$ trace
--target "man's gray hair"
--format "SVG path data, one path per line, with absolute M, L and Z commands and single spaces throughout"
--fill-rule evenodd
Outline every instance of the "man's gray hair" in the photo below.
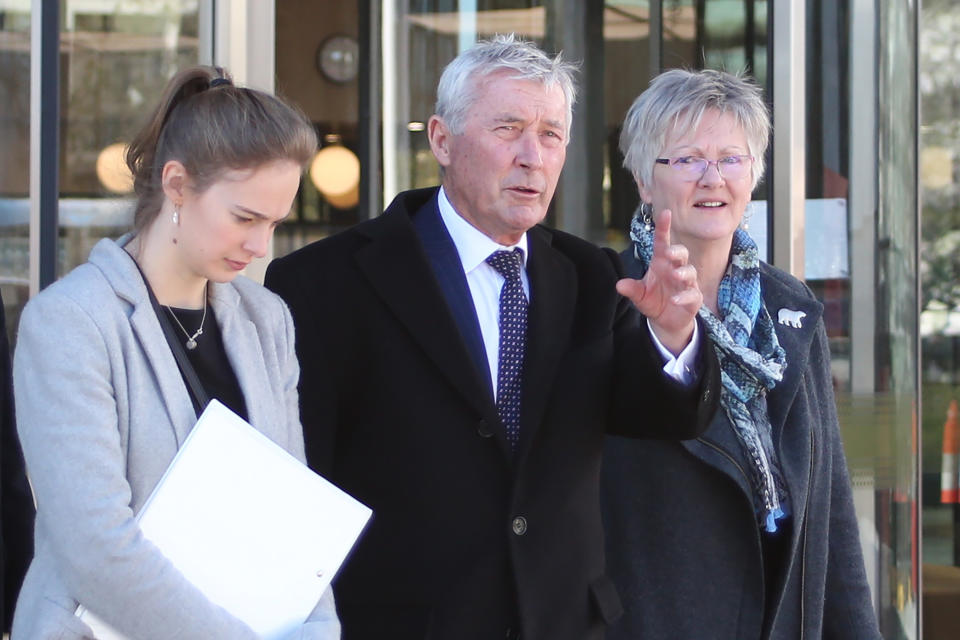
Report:
M 552 59 L 531 42 L 518 39 L 512 34 L 494 36 L 491 40 L 480 41 L 460 54 L 445 67 L 438 85 L 435 113 L 442 118 L 450 131 L 456 135 L 463 133 L 467 113 L 477 97 L 476 92 L 481 79 L 495 72 L 509 71 L 511 79 L 538 81 L 549 87 L 559 84 L 566 98 L 568 143 L 573 107 L 576 97 L 575 73 L 576 65 L 563 61 L 560 53 Z
M 769 140 L 771 126 L 769 112 L 759 87 L 743 75 L 714 70 L 693 71 L 674 69 L 658 75 L 644 92 L 633 102 L 624 120 L 619 146 L 625 158 L 624 165 L 642 185 L 650 185 L 656 160 L 663 151 L 668 134 L 673 131 L 690 131 L 698 126 L 705 112 L 713 110 L 731 114 L 746 136 L 749 154 L 753 157 L 752 170 L 752 185 L 754 189 L 764 175 L 764 156 Z

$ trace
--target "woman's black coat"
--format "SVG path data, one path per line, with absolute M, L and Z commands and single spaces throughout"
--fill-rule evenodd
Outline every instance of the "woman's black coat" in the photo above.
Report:
M 605 524 L 608 573 L 618 587 L 625 610 L 623 618 L 607 632 L 607 640 L 706 638 L 714 640 L 802 639 L 839 638 L 847 640 L 880 638 L 864 568 L 852 493 L 839 432 L 821 304 L 803 284 L 786 273 L 762 263 L 762 295 L 788 359 L 785 377 L 767 397 L 775 445 L 791 498 L 793 526 L 782 573 L 774 590 L 765 588 L 760 535 L 741 447 L 723 410 L 718 412 L 707 432 L 695 440 L 679 442 L 632 441 L 610 436 L 605 446 L 601 496 Z M 639 263 L 628 250 L 623 257 L 627 272 L 638 276 Z

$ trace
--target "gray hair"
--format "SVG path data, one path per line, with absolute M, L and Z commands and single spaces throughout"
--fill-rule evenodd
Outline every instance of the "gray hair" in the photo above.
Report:
M 691 130 L 697 127 L 706 111 L 713 110 L 732 114 L 746 136 L 749 154 L 753 157 L 752 170 L 752 188 L 756 187 L 765 172 L 764 156 L 769 140 L 771 126 L 768 108 L 764 101 L 760 87 L 742 75 L 714 70 L 693 71 L 675 69 L 659 74 L 648 87 L 632 104 L 625 118 L 620 138 L 619 147 L 624 156 L 624 165 L 641 184 L 647 185 L 651 182 L 656 158 L 661 154 L 668 134 L 673 130 Z
M 515 38 L 514 34 L 495 35 L 491 40 L 480 41 L 460 54 L 445 67 L 438 84 L 435 114 L 442 118 L 450 131 L 457 136 L 463 132 L 467 112 L 475 100 L 479 80 L 495 72 L 504 71 L 512 72 L 511 79 L 539 81 L 547 87 L 560 85 L 566 99 L 567 137 L 568 142 L 576 91 L 574 75 L 578 66 L 564 61 L 561 53 L 552 59 L 533 43 Z

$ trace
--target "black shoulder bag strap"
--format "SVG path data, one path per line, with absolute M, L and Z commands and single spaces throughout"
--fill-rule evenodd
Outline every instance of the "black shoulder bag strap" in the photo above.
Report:
M 140 268 L 139 264 L 130 255 L 142 277 L 157 318 L 166 339 L 183 377 L 194 404 L 195 409 L 198 416 L 208 404 L 209 398 L 195 370 L 189 360 L 183 345 L 169 318 L 156 298 L 148 281 Z

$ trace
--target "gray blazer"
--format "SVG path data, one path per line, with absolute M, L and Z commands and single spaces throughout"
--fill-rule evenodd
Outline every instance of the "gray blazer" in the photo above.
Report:
M 30 301 L 23 311 L 13 363 L 18 428 L 38 507 L 35 531 L 36 552 L 18 601 L 13 628 L 15 640 L 42 638 L 74 639 L 91 637 L 90 630 L 73 615 L 79 602 L 132 639 L 240 639 L 257 637 L 251 629 L 205 598 L 151 543 L 144 539 L 134 519 L 196 420 L 189 394 L 164 337 L 141 276 L 119 241 L 100 240 L 85 263 Z M 296 389 L 300 370 L 294 353 L 294 330 L 288 310 L 276 295 L 240 276 L 229 284 L 212 284 L 210 302 L 220 327 L 226 351 L 243 391 L 251 424 L 299 459 L 305 460 Z M 295 638 L 339 638 L 339 624 L 329 589 Z
M 714 640 L 877 640 L 881 638 L 866 578 L 850 484 L 838 425 L 830 368 L 830 356 L 820 304 L 805 285 L 788 274 L 761 263 L 761 284 L 764 303 L 773 318 L 788 363 L 783 380 L 766 396 L 774 441 L 789 494 L 793 527 L 782 551 L 783 567 L 773 586 L 766 585 L 760 536 L 742 449 L 724 412 L 719 410 L 707 431 L 696 439 L 681 442 L 641 441 L 610 437 L 605 444 L 600 496 L 605 526 L 608 573 L 617 586 L 624 604 L 624 617 L 607 631 L 607 640 L 710 638 Z M 803 312 L 802 321 L 793 324 L 777 322 L 781 309 Z M 623 254 L 627 274 L 637 275 L 642 268 L 631 254 Z

